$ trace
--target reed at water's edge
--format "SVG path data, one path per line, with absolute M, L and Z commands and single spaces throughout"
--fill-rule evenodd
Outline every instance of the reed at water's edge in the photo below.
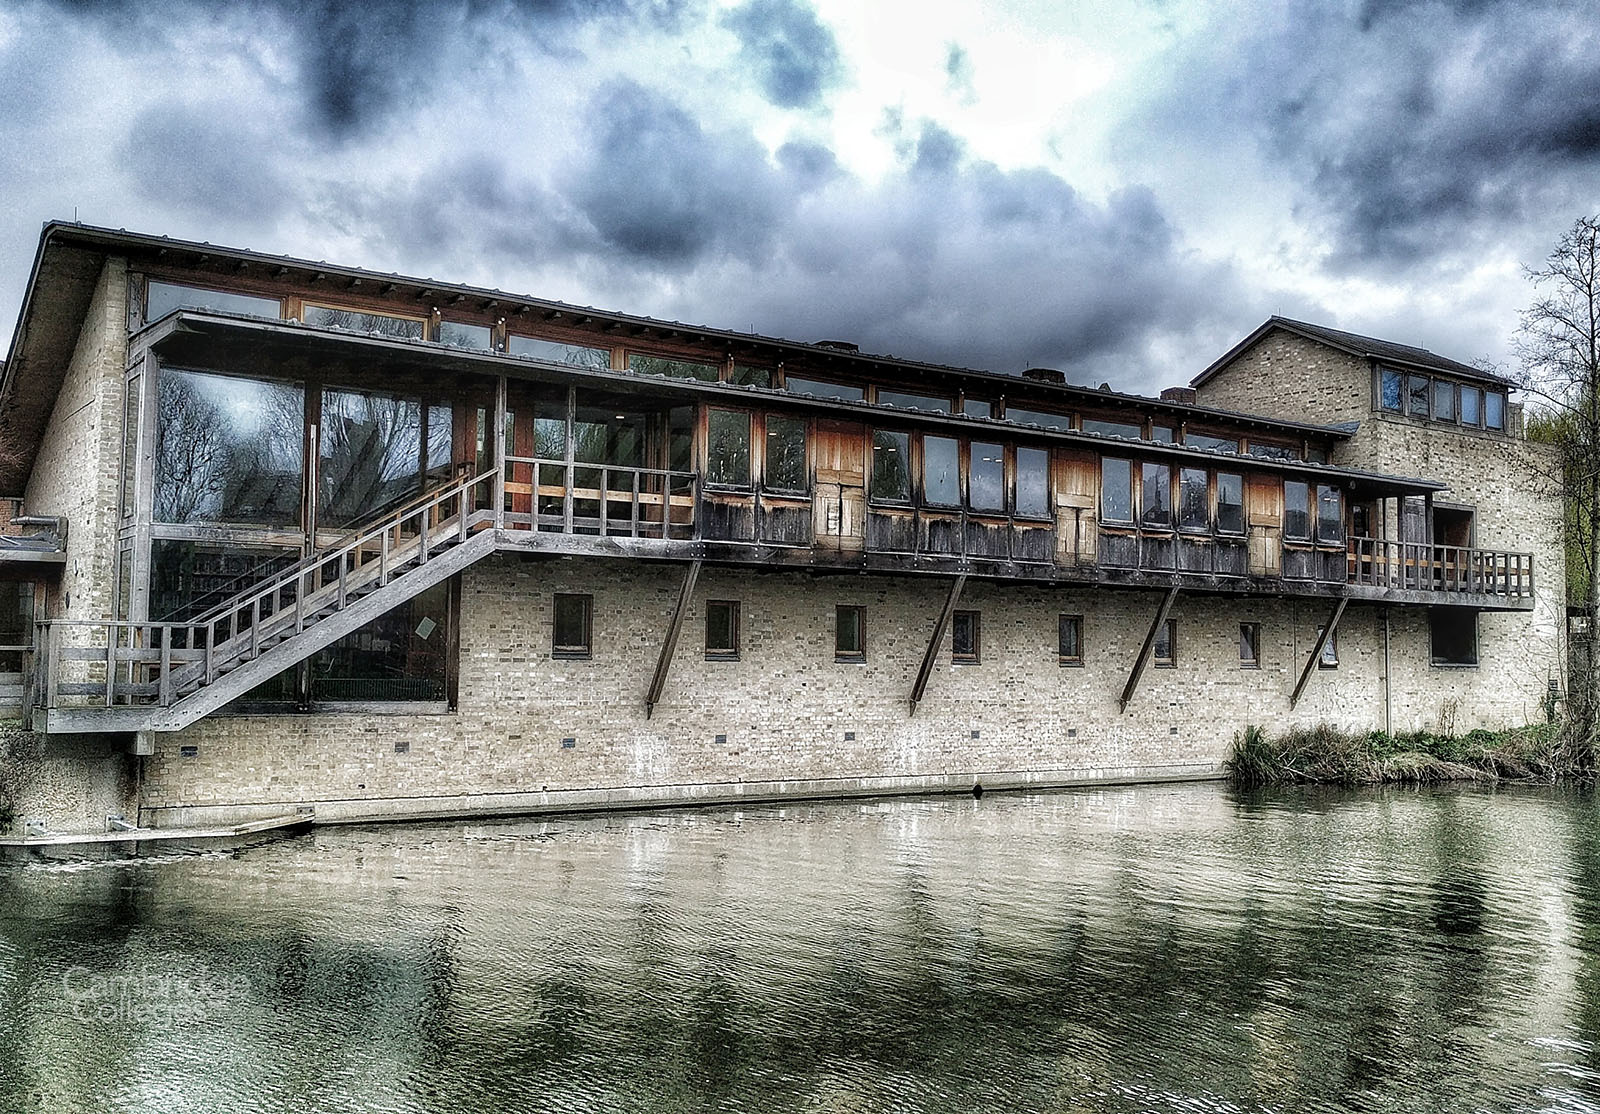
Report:
M 1280 785 L 1313 783 L 1350 786 L 1457 781 L 1533 781 L 1549 783 L 1593 779 L 1593 761 L 1583 761 L 1582 748 L 1574 747 L 1561 723 L 1551 723 L 1497 731 L 1477 730 L 1456 737 L 1423 732 L 1397 735 L 1349 732 L 1327 725 L 1292 729 L 1271 737 L 1259 726 L 1249 726 L 1235 736 L 1227 766 L 1233 783 L 1244 786 Z

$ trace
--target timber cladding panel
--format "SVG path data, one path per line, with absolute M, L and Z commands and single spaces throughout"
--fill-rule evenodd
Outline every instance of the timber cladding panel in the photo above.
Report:
M 1324 602 L 1180 596 L 1172 611 L 1179 643 L 1176 668 L 1147 668 L 1127 713 L 1118 714 L 1117 699 L 1161 596 L 1155 592 L 1037 588 L 969 581 L 958 606 L 981 613 L 981 663 L 952 666 L 947 633 L 922 705 L 909 717 L 906 700 L 949 582 L 933 577 L 820 576 L 707 568 L 701 574 L 661 703 L 647 720 L 642 701 L 681 581 L 681 567 L 595 559 L 528 561 L 502 556 L 464 574 L 460 712 L 449 715 L 213 717 L 177 734 L 160 736 L 147 766 L 143 800 L 148 820 L 181 808 L 264 813 L 303 803 L 411 799 L 420 812 L 489 795 L 589 789 L 640 790 L 644 799 L 679 800 L 695 785 L 955 774 L 980 779 L 986 771 L 1161 768 L 1221 762 L 1235 731 L 1252 722 L 1272 728 L 1326 722 L 1360 730 L 1383 727 L 1383 626 L 1377 609 L 1350 605 L 1338 634 L 1339 669 L 1316 672 L 1297 709 L 1287 699 L 1328 611 Z M 1484 663 L 1475 670 L 1429 669 L 1428 657 L 1426 612 L 1391 609 L 1390 660 L 1394 665 L 1393 722 L 1397 731 L 1436 726 L 1451 714 L 1459 724 L 1510 725 L 1538 719 L 1545 678 L 1526 669 L 1529 657 L 1499 657 L 1521 615 L 1484 616 Z M 551 653 L 551 603 L 556 592 L 593 595 L 593 656 L 587 661 L 555 660 Z M 742 643 L 737 661 L 707 661 L 704 650 L 706 600 L 738 600 Z M 866 663 L 835 662 L 833 620 L 839 604 L 865 607 Z M 1084 665 L 1058 665 L 1057 615 L 1083 615 Z M 1240 622 L 1261 623 L 1261 668 L 1241 668 L 1237 651 Z

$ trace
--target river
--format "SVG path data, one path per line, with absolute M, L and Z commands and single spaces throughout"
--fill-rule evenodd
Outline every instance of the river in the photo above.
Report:
M 1235 792 L 1215 783 L 1018 795 L 766 806 L 513 821 L 323 829 L 243 849 L 129 861 L 0 864 L 0 1111 L 809 1111 L 1527 1111 L 1600 1109 L 1600 818 L 1593 795 L 1552 790 Z

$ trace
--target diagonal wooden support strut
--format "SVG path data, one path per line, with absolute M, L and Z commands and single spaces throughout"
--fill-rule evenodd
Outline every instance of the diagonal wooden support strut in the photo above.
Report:
M 1167 619 L 1178 592 L 1178 588 L 1172 588 L 1166 593 L 1148 632 L 1122 693 L 1119 704 L 1119 711 L 1125 712 L 1136 690 L 1143 672 L 1152 654 L 1160 629 Z
M 684 618 L 698 578 L 702 563 L 698 558 L 690 564 L 686 571 L 678 602 L 672 616 L 653 677 L 646 698 L 646 711 L 648 720 L 659 701 L 667 679 Z
M 909 714 L 913 715 L 923 696 L 946 631 L 958 602 L 966 580 L 966 574 L 960 574 L 953 580 L 947 601 L 936 623 L 910 696 Z
M 1290 698 L 1291 709 L 1297 704 L 1311 676 L 1317 667 L 1326 644 L 1333 637 L 1348 602 L 1348 598 L 1339 598 L 1328 621 L 1325 625 L 1313 648 Z

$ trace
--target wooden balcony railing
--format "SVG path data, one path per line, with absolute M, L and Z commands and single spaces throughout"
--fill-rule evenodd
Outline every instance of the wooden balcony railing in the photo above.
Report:
M 506 456 L 504 525 L 508 528 L 558 533 L 690 541 L 695 537 L 699 489 L 697 473 L 572 462 L 534 457 Z
M 1516 599 L 1533 597 L 1533 558 L 1531 554 L 1443 545 L 1399 542 L 1368 538 L 1351 538 L 1348 543 L 1348 580 L 1350 584 L 1429 592 L 1494 595 Z

